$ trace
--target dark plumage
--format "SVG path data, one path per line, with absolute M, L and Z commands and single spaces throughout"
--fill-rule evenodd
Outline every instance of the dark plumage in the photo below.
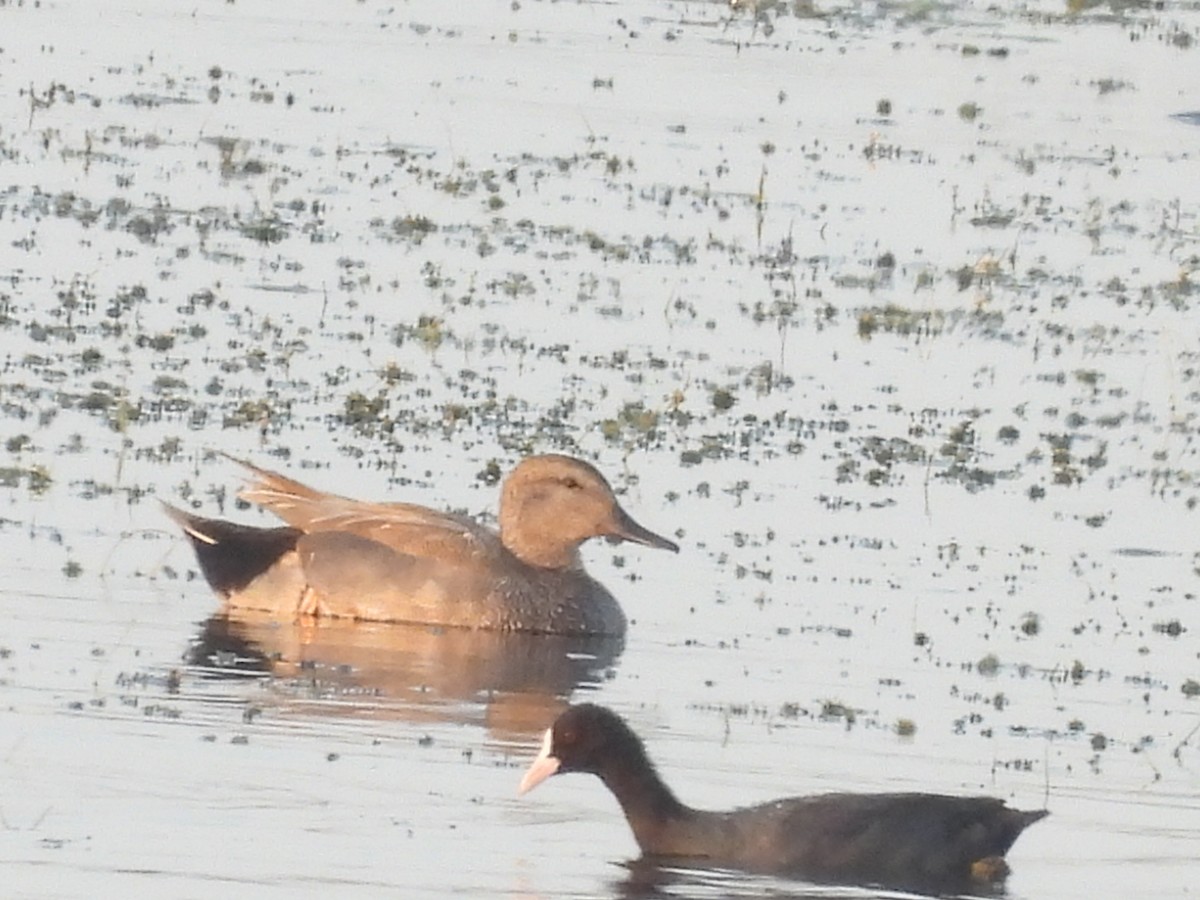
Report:
M 723 812 L 696 810 L 680 802 L 655 770 L 640 739 L 618 715 L 604 707 L 588 704 L 568 708 L 547 731 L 540 753 L 521 781 L 520 793 L 528 791 L 552 774 L 583 771 L 598 775 L 619 801 L 643 854 L 647 857 L 700 860 L 715 866 L 797 875 L 813 880 L 878 884 L 919 889 L 943 889 L 1002 880 L 1008 870 L 1002 858 L 1025 828 L 1048 814 L 1047 810 L 1023 811 L 1007 808 L 1002 800 L 986 797 L 961 797 L 922 793 L 862 794 L 839 793 L 789 798 Z

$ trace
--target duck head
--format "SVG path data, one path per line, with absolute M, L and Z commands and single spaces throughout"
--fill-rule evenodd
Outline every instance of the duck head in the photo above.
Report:
M 504 482 L 500 504 L 499 522 L 502 541 L 517 557 L 530 564 L 546 568 L 578 568 L 580 564 L 578 546 L 590 538 L 602 537 L 615 541 L 627 541 L 676 552 L 680 549 L 676 543 L 643 527 L 620 506 L 610 485 L 599 471 L 584 461 L 563 455 L 549 454 L 528 457 L 515 468 Z

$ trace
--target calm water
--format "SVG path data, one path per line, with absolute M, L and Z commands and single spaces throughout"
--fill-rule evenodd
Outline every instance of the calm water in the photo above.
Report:
M 1200 320 L 1195 313 L 1200 192 L 1200 15 L 1189 5 L 1060 6 L 764 4 L 735 16 L 720 3 L 309 3 L 95 4 L 45 1 L 0 7 L 1 181 L 0 572 L 0 846 L 6 897 L 453 896 L 574 897 L 881 896 L 722 872 L 663 872 L 651 886 L 625 865 L 637 851 L 614 802 L 593 778 L 558 778 L 520 801 L 514 789 L 543 729 L 568 699 L 595 698 L 628 716 L 684 800 L 712 808 L 825 789 L 984 792 L 1053 812 L 1015 845 L 1008 895 L 1020 898 L 1178 897 L 1194 894 L 1200 823 L 1200 665 L 1196 629 Z M 217 606 L 155 498 L 261 524 L 266 516 L 236 507 L 237 468 L 212 451 L 246 457 L 336 492 L 490 513 L 498 492 L 485 473 L 533 451 L 567 451 L 595 460 L 640 522 L 680 540 L 680 556 L 597 543 L 587 557 L 634 621 L 625 642 L 578 643 L 332 623 L 310 628 L 210 620 Z

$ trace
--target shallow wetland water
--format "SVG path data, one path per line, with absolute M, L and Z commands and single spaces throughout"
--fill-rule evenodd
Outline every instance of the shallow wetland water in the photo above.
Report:
M 568 699 L 593 698 L 627 715 L 684 801 L 712 808 L 825 789 L 983 792 L 1053 813 L 1015 845 L 1007 895 L 1019 898 L 1179 897 L 1195 894 L 1200 827 L 1199 485 L 1200 367 L 1200 11 L 1194 3 L 946 4 L 589 2 L 17 2 L 0 3 L 0 247 L 0 555 L 0 852 L 6 896 L 701 897 L 891 896 L 724 872 L 631 873 L 635 847 L 614 803 L 594 778 L 560 777 L 519 801 L 514 789 L 543 729 Z M 596 462 L 640 522 L 680 541 L 680 555 L 595 543 L 585 555 L 633 620 L 625 641 L 577 643 L 338 623 L 301 627 L 211 619 L 218 607 L 155 498 L 251 523 L 269 519 L 235 503 L 238 469 L 215 450 L 250 459 L 331 491 L 493 513 L 500 476 L 527 452 L 571 452 Z

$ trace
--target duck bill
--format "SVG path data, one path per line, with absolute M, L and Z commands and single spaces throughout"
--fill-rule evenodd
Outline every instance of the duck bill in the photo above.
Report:
M 607 536 L 608 540 L 613 542 L 628 541 L 643 545 L 679 553 L 679 546 L 674 542 L 647 529 L 638 523 L 621 508 L 617 506 L 614 510 L 614 526 Z
M 551 776 L 557 773 L 560 767 L 560 760 L 552 755 L 552 729 L 547 729 L 538 755 L 525 773 L 518 787 L 518 796 L 523 795 Z

